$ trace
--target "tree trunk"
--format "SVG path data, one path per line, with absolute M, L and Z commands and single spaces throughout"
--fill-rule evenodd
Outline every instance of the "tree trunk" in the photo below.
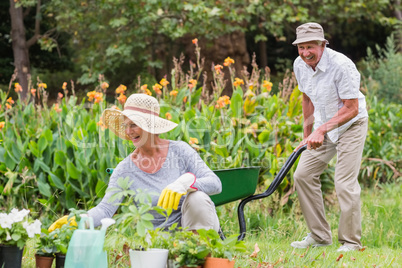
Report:
M 28 92 L 28 77 L 30 73 L 29 49 L 27 45 L 26 37 L 25 32 L 24 19 L 22 7 L 16 8 L 14 0 L 10 0 L 11 33 L 14 61 L 14 66 L 17 71 L 17 79 L 23 90 L 21 93 L 21 99 L 24 100 L 26 99 Z

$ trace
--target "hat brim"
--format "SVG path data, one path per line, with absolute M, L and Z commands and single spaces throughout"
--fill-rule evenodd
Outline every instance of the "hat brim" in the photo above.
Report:
M 127 136 L 124 128 L 123 123 L 125 117 L 129 118 L 132 121 L 138 126 L 145 131 L 154 134 L 160 134 L 165 133 L 175 128 L 177 124 L 168 120 L 167 120 L 155 115 L 136 111 L 128 110 L 121 111 L 116 109 L 109 108 L 104 110 L 102 114 L 102 120 L 104 125 L 121 138 L 126 140 L 130 140 L 130 137 Z
M 302 43 L 313 41 L 319 41 L 326 42 L 326 44 L 329 44 L 328 40 L 327 40 L 323 38 L 311 37 L 307 37 L 303 38 L 300 38 L 295 40 L 292 44 L 292 45 L 296 45 Z

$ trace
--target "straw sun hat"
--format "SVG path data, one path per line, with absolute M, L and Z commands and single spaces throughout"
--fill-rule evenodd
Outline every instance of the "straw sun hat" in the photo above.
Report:
M 130 140 L 130 138 L 126 135 L 124 126 L 122 125 L 124 121 L 124 116 L 128 117 L 131 120 L 138 126 L 145 131 L 154 134 L 159 134 L 167 132 L 171 130 L 177 126 L 177 124 L 168 120 L 159 117 L 160 108 L 158 102 L 154 97 L 144 94 L 132 94 L 126 101 L 123 111 L 115 109 L 105 109 L 102 115 L 102 120 L 105 126 L 114 132 L 118 136 L 123 139 Z
M 303 43 L 311 41 L 322 41 L 328 43 L 326 44 L 330 43 L 325 39 L 324 35 L 324 31 L 321 25 L 317 23 L 311 22 L 300 25 L 296 29 L 296 40 L 291 44 L 296 45 L 300 43 Z

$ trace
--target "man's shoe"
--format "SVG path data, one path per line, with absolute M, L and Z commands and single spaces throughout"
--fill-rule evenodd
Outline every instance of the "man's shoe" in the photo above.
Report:
M 344 252 L 353 251 L 356 250 L 348 246 L 344 245 L 343 245 L 336 251 L 339 252 Z
M 310 246 L 315 247 L 328 246 L 332 245 L 332 242 L 328 244 L 322 244 L 316 241 L 312 238 L 310 233 L 308 233 L 306 237 L 304 237 L 302 241 L 295 241 L 291 243 L 291 246 L 295 248 L 307 248 Z

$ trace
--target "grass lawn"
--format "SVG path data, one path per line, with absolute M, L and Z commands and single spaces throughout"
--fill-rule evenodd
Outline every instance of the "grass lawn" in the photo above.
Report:
M 281 211 L 273 215 L 269 215 L 269 207 L 275 206 L 278 200 L 273 196 L 266 199 L 251 202 L 246 207 L 246 214 L 248 233 L 245 240 L 249 252 L 237 257 L 235 267 L 378 267 L 402 267 L 402 195 L 402 184 L 383 185 L 375 189 L 362 189 L 362 198 L 363 234 L 361 239 L 365 250 L 342 253 L 336 251 L 340 245 L 337 240 L 337 224 L 339 217 L 339 208 L 335 194 L 326 196 L 327 212 L 327 218 L 331 225 L 333 237 L 333 245 L 327 247 L 303 249 L 294 249 L 289 245 L 293 241 L 302 239 L 308 232 L 299 208 L 297 200 L 293 198 L 294 202 L 292 208 L 288 211 Z M 232 234 L 238 232 L 236 209 L 237 204 L 229 205 L 218 209 L 222 225 L 226 234 Z M 35 267 L 34 252 L 34 241 L 30 240 L 26 247 L 23 259 L 23 267 L 29 268 Z M 116 245 L 113 252 L 109 251 L 109 267 L 126 267 L 128 266 L 114 263 L 115 255 L 121 252 L 121 247 Z M 250 257 L 254 250 L 257 244 L 260 251 L 254 257 Z

